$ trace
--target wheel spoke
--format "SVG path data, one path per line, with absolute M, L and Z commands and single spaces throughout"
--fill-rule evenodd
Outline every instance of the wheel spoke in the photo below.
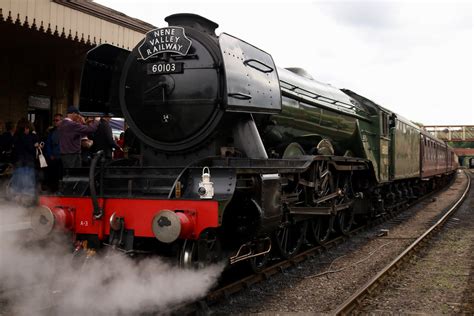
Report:
M 287 226 L 280 228 L 275 235 L 276 240 L 280 253 L 281 256 L 288 258 L 292 256 L 297 253 L 303 242 L 306 231 L 306 226 L 304 222 L 300 223 L 295 223 L 287 224 Z
M 314 240 L 319 244 L 323 244 L 328 240 L 331 233 L 331 221 L 332 223 L 331 217 L 327 216 L 326 217 L 320 216 L 315 219 L 312 220 L 312 231 Z
M 348 234 L 351 228 L 354 221 L 354 213 L 352 209 L 348 209 L 341 212 L 338 216 L 338 230 L 343 234 Z

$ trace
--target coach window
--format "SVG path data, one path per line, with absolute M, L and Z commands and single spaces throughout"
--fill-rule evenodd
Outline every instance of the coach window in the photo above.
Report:
M 427 143 L 426 147 L 427 153 L 427 160 L 430 160 L 430 142 L 427 138 Z
M 388 122 L 388 114 L 386 113 L 382 113 L 381 117 L 382 121 L 381 128 L 381 132 L 382 136 L 383 136 L 387 137 L 389 133 L 388 132 L 389 127 Z
M 428 159 L 426 160 L 431 160 L 431 144 L 429 140 L 426 142 L 428 143 L 427 145 L 428 155 Z
M 429 143 L 428 139 L 425 138 L 425 159 L 428 160 L 429 160 Z

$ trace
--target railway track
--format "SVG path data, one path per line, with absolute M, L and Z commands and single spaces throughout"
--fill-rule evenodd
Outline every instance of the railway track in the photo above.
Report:
M 278 274 L 283 272 L 289 268 L 295 266 L 308 259 L 313 258 L 326 251 L 339 245 L 352 237 L 362 232 L 389 220 L 400 214 L 398 212 L 394 214 L 388 214 L 353 230 L 346 236 L 338 236 L 323 246 L 319 246 L 310 248 L 290 259 L 278 262 L 270 266 L 258 273 L 244 277 L 244 278 L 216 289 L 210 293 L 200 301 L 182 307 L 174 314 L 186 314 L 195 313 L 201 311 L 206 311 L 208 307 L 228 297 L 253 285 L 266 280 Z M 49 311 L 54 311 L 56 307 L 53 305 L 41 307 L 41 314 L 50 314 Z M 429 198 L 434 194 L 444 189 L 430 193 L 409 205 L 411 206 Z M 45 310 L 49 312 L 44 313 Z
M 202 300 L 183 307 L 175 314 L 180 314 L 183 312 L 189 314 L 199 312 L 206 312 L 208 308 L 214 304 L 226 299 L 231 296 L 256 284 L 264 281 L 278 274 L 283 272 L 289 268 L 297 265 L 306 260 L 321 254 L 324 252 L 337 246 L 349 239 L 384 222 L 388 221 L 398 216 L 404 211 L 388 214 L 371 221 L 362 226 L 355 228 L 346 235 L 342 235 L 335 238 L 328 242 L 323 246 L 318 246 L 312 247 L 297 255 L 289 259 L 280 261 L 266 268 L 261 272 L 250 275 L 231 283 L 218 288 L 211 292 Z M 450 186 L 449 185 L 438 190 L 432 192 L 409 204 L 405 209 L 420 203 L 430 198 L 434 195 L 444 190 Z
M 441 218 L 412 243 L 397 257 L 384 268 L 375 276 L 345 301 L 334 310 L 334 314 L 339 315 L 348 315 L 355 311 L 362 301 L 369 295 L 375 292 L 376 289 L 381 286 L 386 278 L 402 267 L 404 263 L 408 261 L 413 255 L 429 242 L 430 238 L 436 234 L 456 211 L 460 206 L 468 194 L 472 180 L 468 181 L 465 189 L 462 195 L 445 213 Z

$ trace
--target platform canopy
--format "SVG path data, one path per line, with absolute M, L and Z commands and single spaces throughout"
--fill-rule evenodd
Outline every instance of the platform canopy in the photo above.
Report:
M 143 39 L 143 34 L 156 27 L 140 20 L 128 16 L 122 13 L 90 1 L 78 0 L 0 0 L 0 21 L 7 21 L 58 36 L 93 45 L 107 43 L 126 49 L 132 49 L 137 43 Z
M 83 65 L 87 52 L 97 45 L 106 43 L 129 51 L 144 39 L 144 34 L 157 27 L 88 0 L 0 0 L 0 133 L 4 131 L 7 122 L 16 122 L 21 118 L 27 118 L 33 123 L 38 134 L 42 135 L 51 124 L 55 113 L 65 113 L 69 105 L 79 106 L 80 96 L 80 84 Z

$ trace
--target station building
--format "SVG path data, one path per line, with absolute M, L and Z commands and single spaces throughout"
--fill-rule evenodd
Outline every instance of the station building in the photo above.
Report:
M 10 121 L 16 123 L 21 117 L 28 117 L 38 131 L 42 132 L 49 126 L 55 113 L 64 113 L 68 105 L 78 105 L 81 69 L 87 51 L 100 43 L 107 43 L 130 50 L 143 38 L 144 34 L 155 27 L 152 25 L 90 1 L 54 0 L 0 0 L 0 132 L 3 132 L 5 122 Z

